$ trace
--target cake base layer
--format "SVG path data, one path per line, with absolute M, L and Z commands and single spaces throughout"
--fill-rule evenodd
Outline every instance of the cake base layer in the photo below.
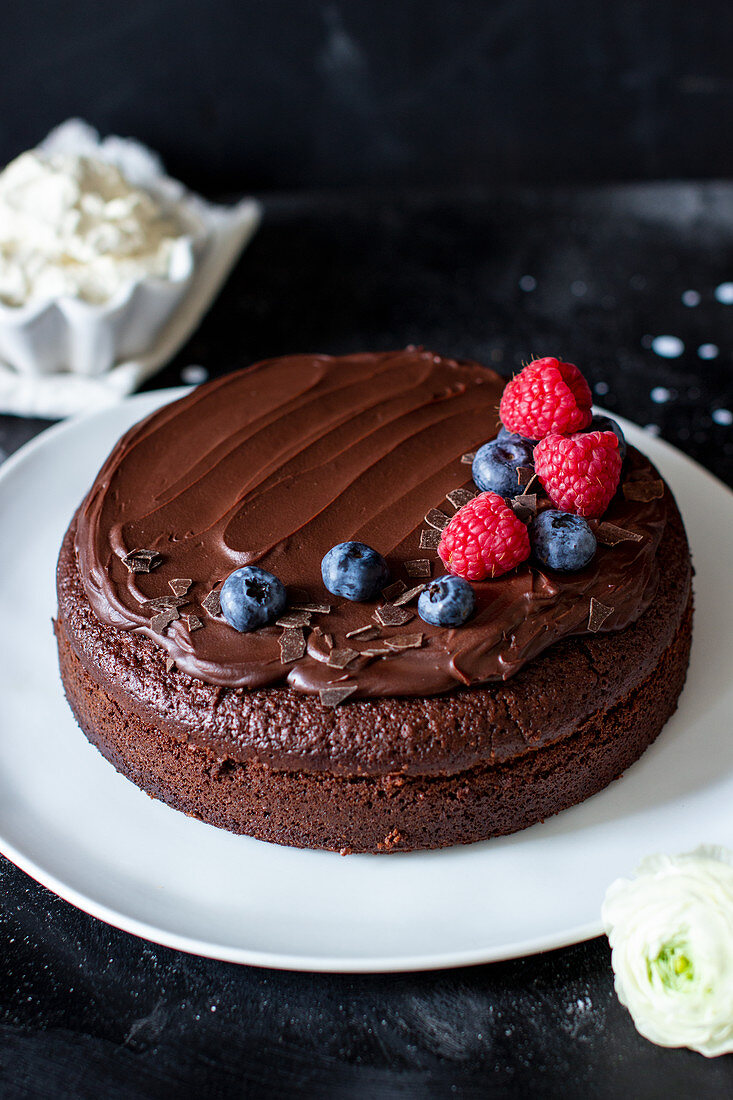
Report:
M 417 775 L 349 776 L 276 770 L 261 762 L 224 760 L 189 742 L 181 742 L 122 706 L 87 673 L 60 621 L 57 626 L 61 674 L 69 704 L 86 736 L 117 769 L 147 793 L 192 816 L 224 829 L 287 845 L 350 852 L 406 851 L 468 843 L 521 830 L 597 793 L 638 759 L 659 733 L 674 710 L 686 676 L 692 633 L 692 600 L 690 595 L 680 626 L 652 672 L 611 708 L 594 713 L 568 737 L 500 764 L 475 767 L 454 775 Z

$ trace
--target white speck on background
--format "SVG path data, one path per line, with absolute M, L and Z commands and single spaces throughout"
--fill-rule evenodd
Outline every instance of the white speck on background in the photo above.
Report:
M 700 358 L 704 360 L 711 360 L 717 358 L 719 354 L 719 349 L 717 345 L 711 343 L 707 343 L 700 346 L 697 353 Z
M 197 385 L 207 380 L 209 376 L 208 370 L 201 365 L 191 364 L 181 369 L 181 380 L 186 384 Z
M 658 436 L 660 433 L 660 429 L 659 425 L 653 423 L 645 424 L 643 430 L 647 433 L 653 436 Z
M 699 305 L 701 300 L 701 295 L 695 290 L 690 289 L 685 291 L 681 296 L 681 300 L 684 305 L 691 308 Z
M 519 283 L 520 289 L 526 292 L 530 292 L 536 289 L 537 281 L 532 275 L 525 275 L 520 278 Z
M 678 358 L 684 351 L 684 344 L 682 340 L 675 336 L 669 335 L 661 335 L 654 338 L 651 343 L 651 349 L 659 356 L 665 358 Z
M 651 389 L 650 396 L 652 401 L 657 404 L 663 404 L 671 400 L 673 396 L 672 391 L 665 387 L 658 386 Z
M 602 381 L 595 384 L 594 389 L 597 394 L 601 396 L 607 395 L 609 391 L 609 387 L 608 383 Z
M 714 295 L 717 301 L 725 305 L 733 304 L 733 282 L 725 282 L 720 284 L 715 288 Z
M 587 284 L 582 280 L 574 280 L 570 287 L 571 294 L 578 297 L 583 296 L 587 293 Z
M 712 420 L 717 424 L 727 426 L 733 425 L 733 413 L 731 410 L 724 408 L 719 408 L 712 411 Z

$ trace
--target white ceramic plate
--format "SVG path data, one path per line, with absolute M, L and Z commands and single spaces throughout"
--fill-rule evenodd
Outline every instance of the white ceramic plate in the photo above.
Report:
M 70 517 L 117 437 L 141 417 L 184 391 L 137 395 L 118 406 L 46 431 L 0 469 L 0 849 L 14 863 L 69 902 L 120 928 L 174 948 L 232 961 L 288 969 L 355 972 L 437 968 L 510 958 L 582 940 L 601 933 L 599 910 L 606 887 L 616 876 L 630 872 L 643 855 L 658 851 L 679 852 L 708 841 L 733 847 L 733 680 L 731 673 L 733 590 L 730 579 L 730 549 L 733 544 L 733 494 L 673 448 L 624 423 L 630 439 L 650 455 L 673 487 L 688 526 L 697 571 L 695 638 L 689 680 L 676 715 L 650 750 L 621 779 L 585 803 L 512 837 L 430 853 L 340 857 L 335 854 L 295 850 L 237 837 L 191 819 L 148 797 L 116 772 L 86 741 L 65 705 L 50 621 L 55 611 L 54 570 L 58 547 Z

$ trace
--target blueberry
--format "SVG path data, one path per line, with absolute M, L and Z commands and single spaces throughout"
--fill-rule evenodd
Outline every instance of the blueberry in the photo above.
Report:
M 517 441 L 517 440 L 528 443 L 533 446 L 538 441 L 524 437 L 517 433 L 513 433 L 502 424 L 495 440 L 502 442 L 509 441 Z
M 513 438 L 498 439 L 485 444 L 476 452 L 472 465 L 472 474 L 474 482 L 481 491 L 492 491 L 504 497 L 511 497 L 521 492 L 518 481 L 517 468 L 523 466 L 531 466 L 533 462 L 533 448 L 531 442 L 517 436 Z
M 587 522 L 581 516 L 552 509 L 547 509 L 538 514 L 531 524 L 529 530 L 531 546 L 535 556 L 541 563 L 555 570 L 569 572 L 581 570 L 592 560 L 596 550 L 596 539 Z
M 609 417 L 601 415 L 594 415 L 587 431 L 611 431 L 615 433 L 619 441 L 619 453 L 622 461 L 625 459 L 627 446 L 625 437 L 623 431 L 616 421 Z
M 286 603 L 286 591 L 282 583 L 272 574 L 256 566 L 247 566 L 236 570 L 229 575 L 222 586 L 220 593 L 221 610 L 226 621 L 239 632 L 248 632 L 254 630 L 276 619 L 284 610 Z
M 467 581 L 457 576 L 445 575 L 429 583 L 419 596 L 417 607 L 420 617 L 429 624 L 447 627 L 456 627 L 461 625 L 473 614 L 476 604 L 473 588 Z
M 357 602 L 371 599 L 383 588 L 389 578 L 389 570 L 386 562 L 380 554 L 370 547 L 360 542 L 353 541 L 338 544 L 330 549 L 322 560 L 321 569 L 324 585 L 333 594 Z

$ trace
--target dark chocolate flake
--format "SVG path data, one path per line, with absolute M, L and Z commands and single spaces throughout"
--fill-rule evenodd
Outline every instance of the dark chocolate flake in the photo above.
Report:
M 637 532 L 633 532 L 604 521 L 598 524 L 594 531 L 597 541 L 604 545 L 612 547 L 624 541 L 631 541 L 638 542 L 643 540 L 643 535 Z
M 298 602 L 290 605 L 291 611 L 299 611 L 308 612 L 316 614 L 328 614 L 331 610 L 331 605 L 326 603 L 314 602 Z
M 413 612 L 409 611 L 405 608 L 389 604 L 386 604 L 376 609 L 375 616 L 380 623 L 384 626 L 400 626 L 410 621 L 414 616 Z
M 289 628 L 284 630 L 279 639 L 279 643 L 281 654 L 280 659 L 283 664 L 290 663 L 303 657 L 306 651 L 306 644 L 304 635 L 302 629 L 294 628 Z
M 170 673 L 175 666 L 175 659 L 171 658 L 172 657 L 167 657 L 165 662 L 166 672 Z
M 424 518 L 427 524 L 438 531 L 442 531 L 450 522 L 450 518 L 444 513 L 438 509 L 432 507 L 426 514 Z
M 430 578 L 432 574 L 432 562 L 428 559 L 415 559 L 404 563 L 405 571 L 410 578 L 418 578 L 423 577 Z
M 471 465 L 473 462 L 476 452 L 468 452 L 463 454 L 462 454 L 460 460 L 462 464 Z
M 202 628 L 204 624 L 198 616 L 194 614 L 186 614 L 180 617 L 190 633 L 198 629 Z
M 588 630 L 592 632 L 598 632 L 603 624 L 614 611 L 613 607 L 604 604 L 592 596 L 590 602 L 588 625 Z
M 213 589 L 202 601 L 201 605 L 213 618 L 221 615 L 220 593 L 218 589 Z
M 386 602 L 392 602 L 394 598 L 404 593 L 407 589 L 406 585 L 402 580 L 397 580 L 382 590 L 382 595 Z
M 151 621 L 151 627 L 154 632 L 159 634 L 163 634 L 172 621 L 176 620 L 179 616 L 176 608 L 170 608 L 157 613 Z
M 149 573 L 156 568 L 162 563 L 162 557 L 157 551 L 145 549 L 136 549 L 129 553 L 122 559 L 123 563 L 131 573 Z
M 187 605 L 190 601 L 186 598 L 173 596 L 162 596 L 144 602 L 143 608 L 158 612 Z
M 303 627 L 309 625 L 311 620 L 311 613 L 307 611 L 290 611 L 276 619 L 275 625 L 285 628 L 290 628 Z
M 395 606 L 399 607 L 408 604 L 418 597 L 419 594 L 425 589 L 426 585 L 422 583 L 402 593 L 402 594 L 392 601 Z
M 174 578 L 168 582 L 171 589 L 176 597 L 184 596 L 190 588 L 193 582 L 191 578 Z
M 335 707 L 354 693 L 357 689 L 358 685 L 353 682 L 346 681 L 341 684 L 321 689 L 320 688 L 319 695 L 321 703 L 325 706 Z
M 526 491 L 537 476 L 533 466 L 521 466 L 517 468 L 518 485 Z
M 423 643 L 423 633 L 416 633 L 414 634 L 406 634 L 401 636 L 397 636 L 386 640 L 384 644 L 392 650 L 398 650 L 412 648 L 419 648 Z
M 423 529 L 420 536 L 420 549 L 437 549 L 441 538 L 441 531 L 433 528 Z
M 384 647 L 371 647 L 373 648 L 368 648 L 361 651 L 361 656 L 375 657 L 388 656 L 394 651 Z
M 328 657 L 327 664 L 331 667 L 341 669 L 345 668 L 356 659 L 359 655 L 358 651 L 352 649 L 348 648 L 332 649 Z
M 358 638 L 363 641 L 367 641 L 375 638 L 379 636 L 380 632 L 378 628 L 370 624 L 369 624 L 346 633 L 346 638 Z
M 477 495 L 477 491 L 464 488 L 458 488 L 451 491 L 446 494 L 446 499 L 458 510 L 471 500 Z
M 537 495 L 524 493 L 511 499 L 511 506 L 516 516 L 523 522 L 527 522 L 536 515 L 537 509 Z
M 645 481 L 625 482 L 622 487 L 623 494 L 626 499 L 633 502 L 641 502 L 646 503 L 654 499 L 661 498 L 664 493 L 664 484 L 662 480 L 643 480 Z
M 324 645 L 329 649 L 333 649 L 334 643 L 332 634 L 325 632 L 324 631 L 323 636 Z

